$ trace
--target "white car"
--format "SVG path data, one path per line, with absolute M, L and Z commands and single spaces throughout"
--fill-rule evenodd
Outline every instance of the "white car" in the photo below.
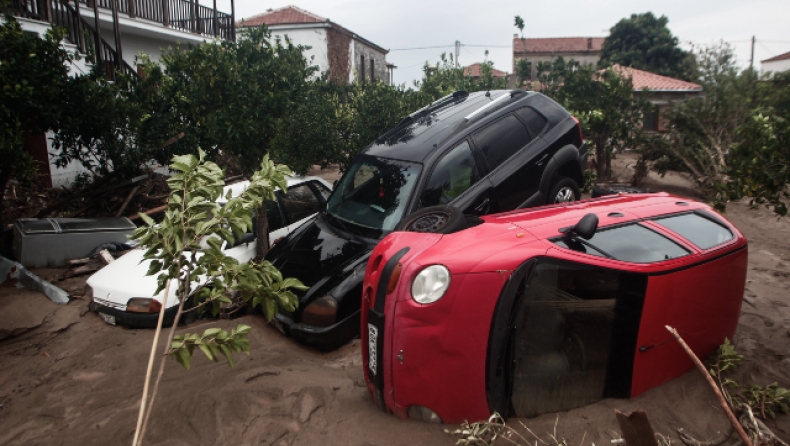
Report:
M 146 276 L 151 261 L 143 261 L 145 250 L 138 248 L 125 254 L 91 276 L 86 282 L 93 299 L 88 308 L 98 313 L 103 320 L 110 324 L 139 328 L 156 326 L 159 312 L 163 301 L 164 291 L 152 296 L 157 287 L 157 275 Z M 299 227 L 318 212 L 324 209 L 332 187 L 329 183 L 319 177 L 287 177 L 288 190 L 284 194 L 280 189 L 275 192 L 278 201 L 266 201 L 268 223 L 271 230 L 269 237 L 271 244 Z M 240 262 L 247 262 L 255 256 L 256 244 L 254 233 L 247 233 L 234 246 L 224 242 L 223 251 Z M 165 325 L 171 325 L 177 311 L 178 302 L 175 287 L 172 287 L 165 305 Z M 226 186 L 218 202 L 221 204 L 226 202 L 225 196 L 228 190 L 232 190 L 234 196 L 238 196 L 250 183 L 246 181 Z

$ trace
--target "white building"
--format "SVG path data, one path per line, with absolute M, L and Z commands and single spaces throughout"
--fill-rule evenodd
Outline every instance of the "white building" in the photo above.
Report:
M 392 70 L 397 67 L 386 62 L 387 50 L 371 42 L 330 20 L 294 6 L 287 6 L 276 10 L 270 9 L 264 13 L 244 19 L 235 24 L 241 33 L 244 28 L 258 27 L 264 24 L 271 30 L 273 36 L 278 36 L 283 39 L 287 36 L 293 43 L 312 47 L 304 53 L 306 58 L 319 68 L 319 73 L 328 72 L 332 78 L 350 83 L 356 79 L 379 80 L 391 85 L 392 79 Z
M 222 39 L 235 40 L 236 34 L 235 28 L 234 4 L 231 0 L 231 13 L 200 5 L 197 0 L 14 0 L 11 4 L 11 12 L 24 30 L 42 35 L 54 24 L 68 30 L 63 46 L 70 50 L 77 50 L 83 54 L 88 54 L 92 48 L 100 48 L 97 52 L 99 63 L 103 64 L 108 78 L 114 79 L 116 69 L 136 77 L 135 57 L 140 53 L 148 54 L 153 61 L 158 61 L 166 48 L 178 45 L 198 44 L 207 40 Z M 38 162 L 42 178 L 50 178 L 51 187 L 71 184 L 78 173 L 85 170 L 77 163 L 72 163 L 64 169 L 56 168 L 51 162 L 51 142 L 46 135 L 27 135 L 25 143 L 26 147 Z M 70 66 L 72 74 L 87 73 L 90 69 L 84 58 Z
M 790 70 L 790 52 L 788 52 L 762 61 L 761 62 L 761 70 L 764 72 L 781 72 Z

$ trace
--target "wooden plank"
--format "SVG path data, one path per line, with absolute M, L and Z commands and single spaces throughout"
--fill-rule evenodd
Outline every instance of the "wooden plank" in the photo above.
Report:
M 112 263 L 115 259 L 110 252 L 106 249 L 99 251 L 99 257 L 102 262 L 108 265 L 108 264 Z
M 624 437 L 626 445 L 631 446 L 658 446 L 655 434 L 645 412 L 641 410 L 635 411 L 628 415 L 624 414 L 618 410 L 615 410 L 616 418 Z

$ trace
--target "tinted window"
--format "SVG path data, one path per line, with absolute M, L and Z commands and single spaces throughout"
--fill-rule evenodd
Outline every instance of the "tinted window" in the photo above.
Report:
M 690 254 L 686 249 L 669 239 L 645 227 L 635 224 L 599 231 L 588 241 L 585 241 L 575 238 L 569 240 L 565 238 L 554 240 L 555 243 L 566 248 L 594 255 L 609 257 L 619 260 L 637 263 L 652 263 L 684 256 Z M 584 251 L 576 247 L 581 246 L 586 250 Z
M 547 120 L 542 116 L 532 109 L 524 107 L 517 110 L 516 113 L 527 125 L 533 137 L 540 135 L 546 126 Z
M 523 124 L 514 115 L 509 115 L 475 134 L 473 138 L 476 146 L 482 153 L 486 160 L 490 169 L 494 169 L 530 142 L 531 138 Z
M 478 181 L 479 176 L 468 141 L 464 141 L 454 148 L 441 159 L 433 171 L 427 186 L 421 196 L 420 207 L 425 207 L 448 203 Z
M 707 249 L 729 241 L 734 237 L 731 231 L 722 225 L 702 216 L 693 213 L 658 219 L 654 220 L 661 225 L 679 234 L 697 246 L 702 249 Z
M 321 210 L 321 205 L 314 193 L 307 184 L 302 184 L 288 189 L 287 193 L 282 198 L 282 204 L 290 223 L 294 223 L 307 217 Z

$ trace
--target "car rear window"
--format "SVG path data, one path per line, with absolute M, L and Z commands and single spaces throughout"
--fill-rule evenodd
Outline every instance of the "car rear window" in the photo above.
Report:
M 701 249 L 708 249 L 731 240 L 735 237 L 730 230 L 721 224 L 716 222 L 710 218 L 694 213 L 673 216 L 655 219 L 655 222 L 677 233 L 688 240 Z
M 688 255 L 690 252 L 675 242 L 658 233 L 638 224 L 630 224 L 597 232 L 590 240 L 583 240 L 577 237 L 564 237 L 553 240 L 555 244 L 565 248 L 584 253 L 634 263 L 650 263 L 663 261 Z

